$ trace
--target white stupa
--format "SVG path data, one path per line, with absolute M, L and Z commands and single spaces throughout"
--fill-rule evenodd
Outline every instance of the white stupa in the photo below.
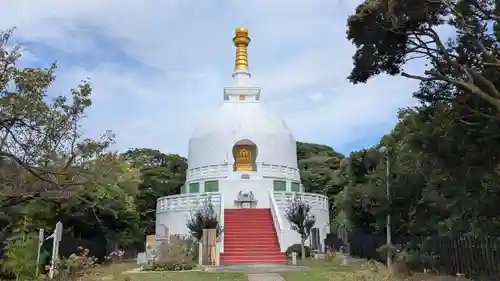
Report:
M 181 194 L 159 198 L 157 203 L 156 232 L 158 239 L 173 234 L 189 234 L 185 222 L 191 210 L 195 208 L 209 196 L 219 212 L 221 223 L 226 227 L 219 246 L 221 256 L 233 256 L 228 251 L 233 248 L 224 247 L 230 235 L 241 236 L 237 231 L 231 232 L 231 228 L 238 229 L 228 217 L 236 212 L 245 212 L 249 214 L 245 220 L 250 222 L 255 216 L 250 212 L 270 212 L 272 219 L 270 223 L 275 226 L 273 231 L 280 251 L 284 252 L 290 245 L 301 243 L 297 233 L 293 231 L 285 217 L 285 211 L 294 197 L 299 196 L 311 205 L 316 219 L 314 238 L 309 240 L 318 240 L 321 244 L 329 230 L 329 216 L 328 199 L 322 195 L 303 192 L 297 165 L 296 141 L 284 121 L 276 116 L 261 103 L 261 88 L 252 85 L 248 66 L 247 47 L 250 42 L 247 29 L 240 27 L 236 29 L 233 41 L 236 47 L 236 60 L 233 75 L 233 84 L 224 88 L 222 105 L 213 115 L 200 117 L 200 122 L 189 139 L 188 167 L 186 183 L 182 190 Z M 244 261 L 259 261 L 262 256 L 255 254 L 253 259 L 240 259 Z M 255 240 L 248 237 L 243 237 L 247 240 Z M 228 263 L 230 258 L 226 257 Z

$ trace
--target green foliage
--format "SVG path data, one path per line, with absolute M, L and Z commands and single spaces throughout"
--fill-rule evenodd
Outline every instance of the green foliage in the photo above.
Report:
M 137 210 L 140 214 L 141 219 L 139 224 L 142 233 L 155 233 L 155 216 L 156 202 L 157 198 L 171 195 L 180 194 L 181 186 L 185 184 L 187 165 L 187 159 L 175 154 L 166 154 L 156 150 L 144 148 L 141 148 L 128 151 L 121 155 L 136 169 L 140 171 L 141 182 L 138 188 L 139 192 L 136 198 Z
M 85 172 L 85 163 L 108 147 L 114 138 L 110 132 L 98 141 L 83 138 L 80 123 L 86 115 L 86 111 L 91 104 L 91 87 L 87 80 L 73 88 L 67 96 L 49 95 L 51 85 L 55 78 L 56 64 L 45 68 L 19 68 L 16 63 L 20 56 L 20 46 L 9 47 L 9 40 L 12 35 L 12 30 L 0 31 L 0 87 L 0 134 L 2 138 L 0 145 L 0 189 L 3 196 L 0 197 L 0 241 L 9 236 L 13 226 L 24 216 L 23 212 L 27 205 L 48 205 L 65 200 L 80 192 L 88 179 Z
M 394 262 L 396 266 L 403 267 L 411 274 L 419 273 L 424 272 L 430 272 L 432 271 L 437 272 L 437 262 L 439 257 L 427 253 L 418 247 L 412 248 L 405 248 L 396 254 L 396 258 Z
M 304 249 L 305 245 L 304 244 L 306 240 L 310 235 L 312 229 L 316 222 L 316 218 L 311 213 L 311 206 L 306 202 L 299 197 L 295 197 L 294 200 L 285 211 L 285 217 L 290 224 L 290 228 L 298 233 L 301 239 L 301 243 L 302 251 L 301 249 L 302 256 L 301 254 L 302 259 L 305 259 L 306 250 Z
M 82 280 L 83 277 L 94 276 L 96 273 L 92 269 L 98 268 L 97 259 L 89 255 L 89 250 L 82 247 L 78 247 L 75 253 L 71 254 L 68 258 L 58 259 L 55 264 L 54 277 L 55 278 L 51 279 L 46 275 L 42 276 L 42 280 L 69 281 L 73 281 Z
M 336 197 L 335 208 L 344 210 L 348 213 L 353 228 L 369 233 L 383 232 L 387 214 L 390 213 L 393 221 L 393 235 L 400 237 L 407 235 L 417 236 L 448 235 L 496 236 L 500 233 L 499 216 L 494 202 L 498 202 L 500 191 L 497 186 L 499 161 L 498 147 L 500 140 L 495 132 L 499 124 L 479 115 L 468 115 L 482 125 L 476 129 L 457 117 L 463 113 L 461 107 L 437 103 L 400 111 L 399 122 L 391 133 L 383 138 L 383 144 L 391 147 L 390 153 L 391 170 L 390 181 L 391 199 L 388 203 L 385 191 L 385 165 L 382 161 L 372 169 L 366 169 L 356 176 L 357 185 L 349 186 L 347 199 L 342 193 Z M 377 146 L 372 151 L 377 152 Z
M 194 265 L 191 263 L 186 262 L 188 261 L 177 261 L 173 262 L 157 263 L 151 266 L 142 268 L 145 271 L 177 271 L 190 270 L 194 268 Z
M 297 253 L 298 256 L 302 256 L 302 245 L 300 244 L 293 244 L 287 248 L 286 253 L 287 256 L 291 256 L 291 255 L 293 252 Z M 307 246 L 304 246 L 305 252 L 305 257 L 310 257 L 311 255 L 311 248 Z
M 89 250 L 81 247 L 78 247 L 75 253 L 71 254 L 68 258 L 58 260 L 55 264 L 55 271 L 54 276 L 56 276 L 56 280 L 66 280 L 70 281 L 75 280 L 79 280 L 83 277 L 89 274 L 94 274 L 89 270 L 96 267 L 98 265 L 96 263 L 97 259 L 93 257 L 89 256 Z
M 5 254 L 8 258 L 1 261 L 0 263 L 2 271 L 11 272 L 16 276 L 16 280 L 29 280 L 34 279 L 36 271 L 38 240 L 36 235 L 31 235 L 28 233 L 16 232 L 9 240 L 5 248 Z
M 443 87 L 452 87 L 461 92 L 461 98 L 472 99 L 483 104 L 487 108 L 473 106 L 473 110 L 488 111 L 492 108 L 497 112 L 500 108 L 498 83 L 500 60 L 498 40 L 498 25 L 500 17 L 498 9 L 498 2 L 483 0 L 462 1 L 402 0 L 365 0 L 356 8 L 355 13 L 348 18 L 347 38 L 355 45 L 356 51 L 353 57 L 354 67 L 348 78 L 353 83 L 366 82 L 369 78 L 384 73 L 391 75 L 400 74 L 405 77 L 418 80 L 425 84 Z M 411 60 L 426 60 L 426 68 L 423 75 L 406 73 L 403 69 Z M 446 29 L 451 32 L 441 32 Z
M 216 235 L 218 239 L 223 231 L 223 226 L 219 222 L 219 215 L 215 210 L 210 197 L 207 197 L 203 203 L 196 208 L 191 211 L 189 216 L 186 221 L 186 227 L 188 228 L 191 235 L 196 241 L 201 241 L 203 234 L 203 229 L 216 229 Z
M 343 180 L 339 176 L 338 172 L 343 155 L 336 152 L 330 147 L 323 145 L 297 142 L 297 150 L 298 164 L 300 171 L 302 184 L 303 184 L 306 192 L 323 193 L 334 195 L 340 190 Z
M 39 228 L 52 229 L 57 221 L 61 221 L 65 227 L 65 234 L 88 240 L 102 239 L 107 240 L 107 247 L 115 249 L 122 248 L 143 248 L 144 234 L 154 232 L 156 199 L 161 196 L 177 194 L 185 181 L 186 159 L 177 155 L 163 153 L 150 149 L 134 149 L 120 155 L 106 151 L 114 142 L 114 135 L 109 131 L 97 140 L 87 139 L 81 130 L 81 122 L 86 115 L 86 111 L 91 105 L 91 83 L 85 80 L 66 95 L 57 96 L 52 93 L 51 86 L 55 80 L 56 64 L 43 68 L 18 68 L 21 47 L 8 42 L 12 35 L 12 30 L 0 31 L 0 98 L 0 132 L 2 139 L 0 146 L 0 188 L 2 195 L 0 201 L 0 241 L 8 241 L 10 237 L 19 243 L 15 228 L 22 223 L 24 233 L 36 233 Z
M 335 230 L 335 233 L 344 233 L 348 232 L 352 230 L 352 226 L 349 217 L 344 210 L 339 208 L 340 210 L 332 219 L 330 224 L 331 228 L 331 229 Z

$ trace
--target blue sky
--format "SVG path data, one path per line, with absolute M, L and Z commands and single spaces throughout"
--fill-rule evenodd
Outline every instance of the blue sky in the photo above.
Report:
M 157 0 L 140 1 L 124 0 L 96 0 L 78 1 L 56 0 L 8 0 L 1 5 L 0 30 L 16 26 L 15 40 L 24 46 L 23 65 L 45 66 L 56 60 L 59 66 L 53 92 L 59 94 L 69 94 L 69 89 L 88 77 L 93 83 L 93 105 L 84 124 L 85 134 L 95 138 L 108 129 L 117 134 L 116 150 L 138 147 L 147 147 L 159 149 L 164 152 L 186 155 L 189 135 L 201 117 L 216 110 L 222 99 L 222 87 L 231 83 L 235 49 L 231 42 L 234 28 L 240 25 L 247 27 L 252 41 L 249 47 L 249 63 L 254 85 L 262 87 L 261 101 L 284 118 L 297 140 L 329 145 L 344 153 L 377 143 L 380 137 L 391 130 L 396 121 L 397 109 L 416 103 L 411 94 L 418 83 L 399 77 L 380 76 L 362 85 L 351 85 L 346 78 L 352 66 L 351 57 L 355 50 L 345 38 L 346 20 L 360 1 L 335 0 L 310 0 L 306 1 L 262 0 L 231 1 Z M 421 70 L 420 64 L 409 70 Z

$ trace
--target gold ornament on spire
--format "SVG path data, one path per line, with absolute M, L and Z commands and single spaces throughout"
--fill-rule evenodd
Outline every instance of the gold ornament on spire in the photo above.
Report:
M 248 71 L 248 62 L 247 47 L 251 41 L 248 35 L 248 30 L 244 27 L 241 26 L 235 29 L 235 37 L 233 38 L 233 42 L 236 47 L 235 71 Z

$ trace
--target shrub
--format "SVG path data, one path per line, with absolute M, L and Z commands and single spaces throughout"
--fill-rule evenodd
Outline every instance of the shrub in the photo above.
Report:
M 285 212 L 285 216 L 290 224 L 290 228 L 298 233 L 301 239 L 301 244 L 303 248 L 305 248 L 305 242 L 310 235 L 312 229 L 316 222 L 316 218 L 311 212 L 311 205 L 305 201 L 300 197 L 295 197 L 292 203 L 289 207 Z M 306 255 L 300 251 L 302 260 L 306 258 Z M 304 252 L 308 251 L 304 249 Z
M 189 217 L 186 220 L 186 226 L 189 230 L 190 233 L 195 240 L 201 241 L 203 234 L 203 229 L 216 229 L 216 233 L 217 239 L 220 239 L 221 234 L 223 231 L 223 227 L 219 221 L 219 216 L 214 207 L 211 200 L 211 197 L 208 197 L 203 204 L 200 205 L 196 208 L 191 210 Z
M 292 252 L 296 252 L 299 257 L 300 257 L 302 253 L 301 252 L 301 244 L 293 244 L 286 250 L 286 254 L 287 256 L 291 256 L 292 254 Z M 311 248 L 307 246 L 305 246 L 305 257 L 310 257 L 311 253 Z
M 429 253 L 424 250 L 421 245 L 415 245 L 413 246 L 408 246 L 404 248 L 395 255 L 394 263 L 394 267 L 402 270 L 400 271 L 405 271 L 411 274 L 418 272 L 437 272 L 437 262 L 439 259 L 439 257 L 435 255 Z
M 176 271 L 189 270 L 193 269 L 194 266 L 192 262 L 186 261 L 181 260 L 179 261 L 168 262 L 160 263 L 156 263 L 151 266 L 143 268 L 144 271 Z
M 25 280 L 34 278 L 36 268 L 37 250 L 38 243 L 36 236 L 21 232 L 13 236 L 8 242 L 5 251 L 7 258 L 0 260 L 1 268 L 5 275 L 9 275 L 10 274 L 15 276 L 16 280 Z
M 97 258 L 89 256 L 89 250 L 82 247 L 78 247 L 77 250 L 66 259 L 56 260 L 55 267 L 54 275 L 54 279 L 50 279 L 46 276 L 42 276 L 42 280 L 48 280 L 73 281 L 80 280 L 84 277 L 91 275 L 95 275 L 96 273 L 90 270 L 98 266 L 97 262 Z M 50 269 L 48 265 L 46 269 Z

